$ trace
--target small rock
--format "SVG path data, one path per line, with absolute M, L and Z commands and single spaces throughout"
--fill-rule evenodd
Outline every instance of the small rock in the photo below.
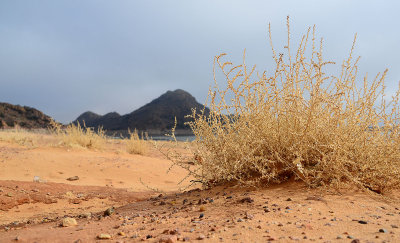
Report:
M 239 222 L 243 222 L 243 219 L 240 218 L 236 221 Z
M 184 237 L 183 240 L 185 242 L 189 242 L 190 240 L 190 238 L 188 237 Z
M 177 236 L 175 235 L 171 235 L 173 236 L 162 236 L 159 240 L 160 243 L 174 243 L 178 241 Z
M 204 240 L 206 238 L 204 234 L 200 234 L 197 238 L 197 240 Z
M 112 238 L 110 234 L 105 234 L 103 233 L 99 235 L 96 237 L 99 239 L 111 239 Z
M 181 233 L 180 229 L 178 227 L 177 229 L 171 230 L 169 232 L 170 235 L 180 235 Z
M 206 210 L 205 206 L 200 206 L 199 211 L 202 212 L 206 211 Z
M 286 201 L 293 201 L 291 200 L 293 199 L 290 198 L 286 199 Z
M 125 233 L 121 231 L 121 232 L 118 233 L 118 235 L 123 236 L 125 236 Z
M 140 235 L 136 232 L 135 234 L 130 237 L 130 238 L 135 239 L 139 237 Z
M 5 195 L 8 197 L 12 197 L 13 196 L 12 193 L 10 193 L 10 192 Z
M 243 198 L 240 200 L 238 201 L 241 203 L 252 203 L 255 201 L 250 197 L 247 197 Z
M 70 177 L 65 180 L 71 181 L 75 181 L 80 179 L 79 178 L 78 176 L 72 176 L 74 177 Z
M 77 225 L 77 221 L 73 218 L 67 217 L 68 218 L 64 218 L 62 221 L 61 225 L 64 227 L 76 226 Z
M 199 198 L 198 205 L 204 204 L 207 204 L 207 201 L 205 199 L 201 198 L 200 200 Z
M 353 243 L 360 243 L 360 240 L 358 239 L 354 239 L 350 242 Z
M 204 217 L 204 213 L 201 213 L 199 217 L 199 218 L 203 218 Z
M 391 225 L 392 228 L 398 228 L 398 226 L 396 225 Z
M 247 212 L 245 214 L 245 219 L 247 219 L 252 220 L 254 217 L 255 216 Z
M 338 239 L 342 239 L 344 238 L 340 235 L 339 235 L 335 238 Z
M 387 230 L 383 228 L 382 228 L 378 230 L 380 231 L 378 232 L 383 233 L 387 233 Z
M 363 220 L 359 220 L 358 223 L 363 224 L 367 224 L 368 222 Z
M 86 218 L 90 219 L 92 215 L 90 212 L 88 212 L 81 214 L 80 217 L 85 218 Z
M 146 240 L 147 239 L 153 238 L 153 236 L 149 234 L 149 235 L 146 236 Z
M 104 211 L 104 216 L 111 216 L 115 211 L 114 207 L 112 207 L 108 208 L 108 209 Z

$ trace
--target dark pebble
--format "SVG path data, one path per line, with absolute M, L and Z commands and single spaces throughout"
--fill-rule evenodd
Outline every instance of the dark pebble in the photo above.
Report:
M 104 216 L 111 216 L 114 212 L 114 210 L 115 212 L 114 207 L 112 207 L 108 208 L 108 209 L 104 211 Z
M 243 203 L 252 203 L 255 201 L 250 197 L 246 197 L 244 198 L 243 198 L 238 202 Z
M 80 179 L 79 178 L 78 176 L 72 176 L 74 177 L 70 177 L 65 180 L 71 181 L 75 181 Z
M 363 224 L 367 224 L 367 221 L 361 220 L 359 220 L 358 223 Z

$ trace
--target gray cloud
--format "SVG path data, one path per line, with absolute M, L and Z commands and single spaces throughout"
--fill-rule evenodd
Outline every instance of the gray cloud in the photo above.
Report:
M 340 63 L 350 50 L 354 34 L 358 33 L 356 55 L 361 55 L 360 80 L 367 70 L 371 77 L 377 72 L 390 68 L 387 83 L 389 90 L 396 88 L 400 77 L 399 45 L 400 34 L 397 30 L 397 12 L 399 8 L 397 1 L 304 1 L 215 1 L 211 0 L 195 1 L 121 1 L 86 1 L 48 0 L 26 1 L 2 0 L 0 6 L 0 100 L 5 102 L 33 106 L 63 122 L 69 122 L 86 110 L 102 113 L 113 111 L 127 113 L 143 105 L 167 90 L 181 88 L 190 92 L 201 102 L 205 101 L 208 88 L 212 83 L 212 62 L 215 55 L 225 51 L 235 63 L 240 63 L 244 47 L 247 51 L 247 63 L 258 65 L 259 70 L 272 70 L 273 66 L 267 35 L 268 22 L 272 24 L 274 45 L 281 51 L 286 42 L 286 16 L 290 14 L 292 38 L 295 44 L 308 27 L 317 24 L 318 37 L 324 37 L 325 56 Z

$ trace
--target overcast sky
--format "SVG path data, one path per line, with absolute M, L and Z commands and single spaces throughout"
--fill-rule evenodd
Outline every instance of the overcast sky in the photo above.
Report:
M 333 1 L 302 1 L 202 0 L 196 1 L 184 0 L 178 1 L 90 0 L 0 0 L 0 101 L 34 107 L 62 122 L 69 122 L 87 110 L 102 114 L 113 111 L 123 114 L 131 112 L 167 91 L 181 88 L 191 93 L 202 104 L 205 100 L 209 86 L 213 84 L 212 75 L 212 64 L 214 56 L 225 51 L 233 62 L 240 64 L 242 53 L 246 47 L 247 63 L 256 64 L 259 71 L 273 69 L 273 61 L 267 37 L 268 22 L 272 25 L 274 46 L 281 49 L 286 44 L 286 16 L 290 15 L 292 36 L 297 41 L 308 27 L 316 23 L 318 36 L 324 38 L 324 53 L 327 58 L 340 63 L 348 55 L 355 32 L 359 34 L 355 54 L 361 56 L 359 80 L 367 71 L 371 77 L 389 67 L 389 72 L 386 82 L 390 92 L 396 88 L 400 79 L 400 34 L 399 23 L 400 1 L 337 0 Z

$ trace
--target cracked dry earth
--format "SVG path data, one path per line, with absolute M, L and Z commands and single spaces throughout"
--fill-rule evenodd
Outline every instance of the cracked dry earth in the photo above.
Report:
M 384 198 L 380 196 L 352 189 L 331 192 L 320 189 L 311 189 L 298 182 L 291 182 L 260 189 L 248 189 L 233 187 L 217 187 L 207 190 L 193 189 L 178 193 L 176 183 L 185 175 L 184 171 L 176 170 L 166 174 L 170 162 L 152 153 L 148 156 L 132 155 L 112 152 L 74 151 L 50 148 L 28 149 L 0 142 L 0 155 L 4 158 L 0 164 L 0 242 L 184 242 L 376 242 L 400 242 L 400 191 L 394 191 Z M 140 182 L 139 177 L 150 187 L 162 188 L 163 194 L 151 192 Z M 32 182 L 33 175 L 41 176 L 43 182 Z M 78 175 L 79 180 L 69 182 L 65 178 Z M 65 218 L 69 218 L 71 223 L 60 226 Z

